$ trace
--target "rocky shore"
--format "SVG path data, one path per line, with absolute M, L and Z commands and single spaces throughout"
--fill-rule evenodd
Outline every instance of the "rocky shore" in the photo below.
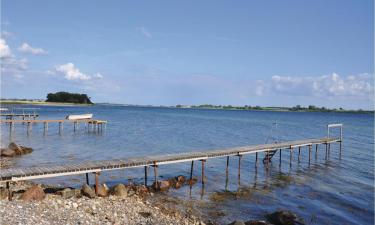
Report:
M 74 189 L 58 189 L 51 187 L 36 185 L 30 182 L 23 182 L 12 187 L 14 191 L 12 202 L 6 199 L 7 194 L 4 188 L 1 189 L 2 197 L 3 198 L 0 202 L 0 212 L 1 224 L 95 224 L 205 224 L 195 216 L 182 213 L 177 210 L 163 208 L 150 203 L 147 198 L 152 197 L 152 193 L 147 193 L 148 197 L 145 196 L 146 193 L 138 192 L 131 188 L 124 189 L 120 188 L 116 191 L 112 188 L 107 197 L 89 197 L 81 192 L 74 191 Z M 72 195 L 66 193 L 77 193 Z M 65 195 L 61 193 L 65 191 Z

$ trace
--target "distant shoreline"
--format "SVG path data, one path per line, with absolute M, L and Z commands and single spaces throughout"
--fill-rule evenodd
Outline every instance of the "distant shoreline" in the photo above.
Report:
M 201 110 L 199 109 L 212 110 L 222 110 L 245 111 L 260 111 L 283 112 L 324 112 L 331 113 L 329 112 L 340 113 L 345 113 L 368 114 L 374 114 L 375 112 L 370 110 L 357 110 L 335 109 L 323 109 L 319 108 L 315 109 L 302 108 L 288 107 L 263 107 L 257 106 L 253 107 L 235 106 L 213 106 L 215 105 L 209 106 L 205 105 L 195 106 L 196 105 L 188 106 L 177 105 L 175 106 L 167 106 L 159 105 L 161 106 L 149 105 L 139 105 L 127 104 L 105 103 L 88 104 L 76 103 L 49 102 L 39 100 L 41 101 L 35 100 L 0 100 L 0 105 L 9 105 L 13 104 L 26 105 L 34 105 L 57 106 L 82 106 L 105 105 L 119 106 L 130 107 L 138 107 L 161 108 L 165 108 L 188 109 L 194 109 Z
M 0 100 L 0 105 L 9 105 L 13 104 L 26 105 L 39 105 L 56 106 L 92 106 L 93 104 L 72 103 L 53 102 L 40 101 L 26 100 Z

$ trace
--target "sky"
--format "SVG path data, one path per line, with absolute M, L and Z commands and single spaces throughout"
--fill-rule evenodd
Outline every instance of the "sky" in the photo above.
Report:
M 317 105 L 331 108 L 364 109 L 374 109 L 374 5 L 372 0 L 330 0 L 302 1 L 298 0 L 238 1 L 139 1 L 109 0 L 105 1 L 73 0 L 56 1 L 42 0 L 25 1 L 17 0 L 1 0 L 1 32 L 0 47 L 1 69 L 1 98 L 12 98 L 45 99 L 47 93 L 61 91 L 87 93 L 94 102 L 152 105 L 198 104 L 272 106 Z

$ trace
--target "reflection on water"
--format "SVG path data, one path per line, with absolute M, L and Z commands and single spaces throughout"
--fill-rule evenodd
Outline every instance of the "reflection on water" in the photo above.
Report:
M 61 119 L 70 114 L 93 113 L 95 118 L 109 121 L 107 127 L 100 132 L 90 130 L 82 124 L 74 131 L 73 124 L 65 124 L 60 133 L 58 124 L 49 124 L 48 131 L 44 132 L 43 124 L 30 125 L 30 130 L 27 136 L 27 124 L 16 124 L 11 132 L 8 124 L 1 126 L 1 144 L 6 145 L 11 141 L 34 148 L 34 153 L 15 158 L 15 166 L 47 166 L 62 163 L 75 163 L 90 160 L 98 160 L 205 150 L 264 143 L 269 134 L 273 122 L 277 120 L 279 132 L 279 141 L 321 137 L 326 135 L 326 125 L 330 123 L 344 123 L 344 140 L 341 155 L 339 149 L 339 144 L 332 144 L 328 152 L 325 145 L 313 146 L 310 158 L 308 147 L 303 147 L 298 155 L 298 147 L 292 151 L 284 150 L 275 154 L 268 166 L 262 164 L 263 154 L 259 154 L 258 159 L 252 154 L 241 157 L 219 158 L 207 160 L 204 171 L 206 180 L 202 183 L 202 163 L 195 162 L 193 176 L 199 180 L 194 186 L 187 185 L 177 190 L 172 189 L 163 195 L 184 199 L 186 201 L 174 201 L 190 210 L 223 224 L 239 219 L 264 219 L 264 214 L 279 209 L 290 209 L 310 223 L 347 224 L 372 224 L 374 209 L 373 203 L 374 197 L 374 146 L 373 115 L 337 113 L 308 113 L 240 111 L 179 109 L 105 106 L 98 105 L 90 107 L 57 107 L 41 106 L 39 111 L 40 119 Z M 110 185 L 117 183 L 144 183 L 144 167 L 102 173 L 99 180 Z M 157 179 L 167 179 L 178 175 L 191 176 L 191 162 L 159 166 Z M 67 186 L 80 186 L 86 179 L 84 175 L 49 179 L 39 181 Z M 155 178 L 150 176 L 149 183 L 153 182 Z

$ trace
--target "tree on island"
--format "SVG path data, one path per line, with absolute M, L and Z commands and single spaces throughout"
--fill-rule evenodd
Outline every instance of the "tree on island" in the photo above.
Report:
M 82 94 L 65 92 L 57 92 L 55 93 L 50 93 L 47 95 L 47 99 L 46 102 L 55 102 L 68 103 L 87 104 L 93 104 L 90 99 L 86 94 Z

